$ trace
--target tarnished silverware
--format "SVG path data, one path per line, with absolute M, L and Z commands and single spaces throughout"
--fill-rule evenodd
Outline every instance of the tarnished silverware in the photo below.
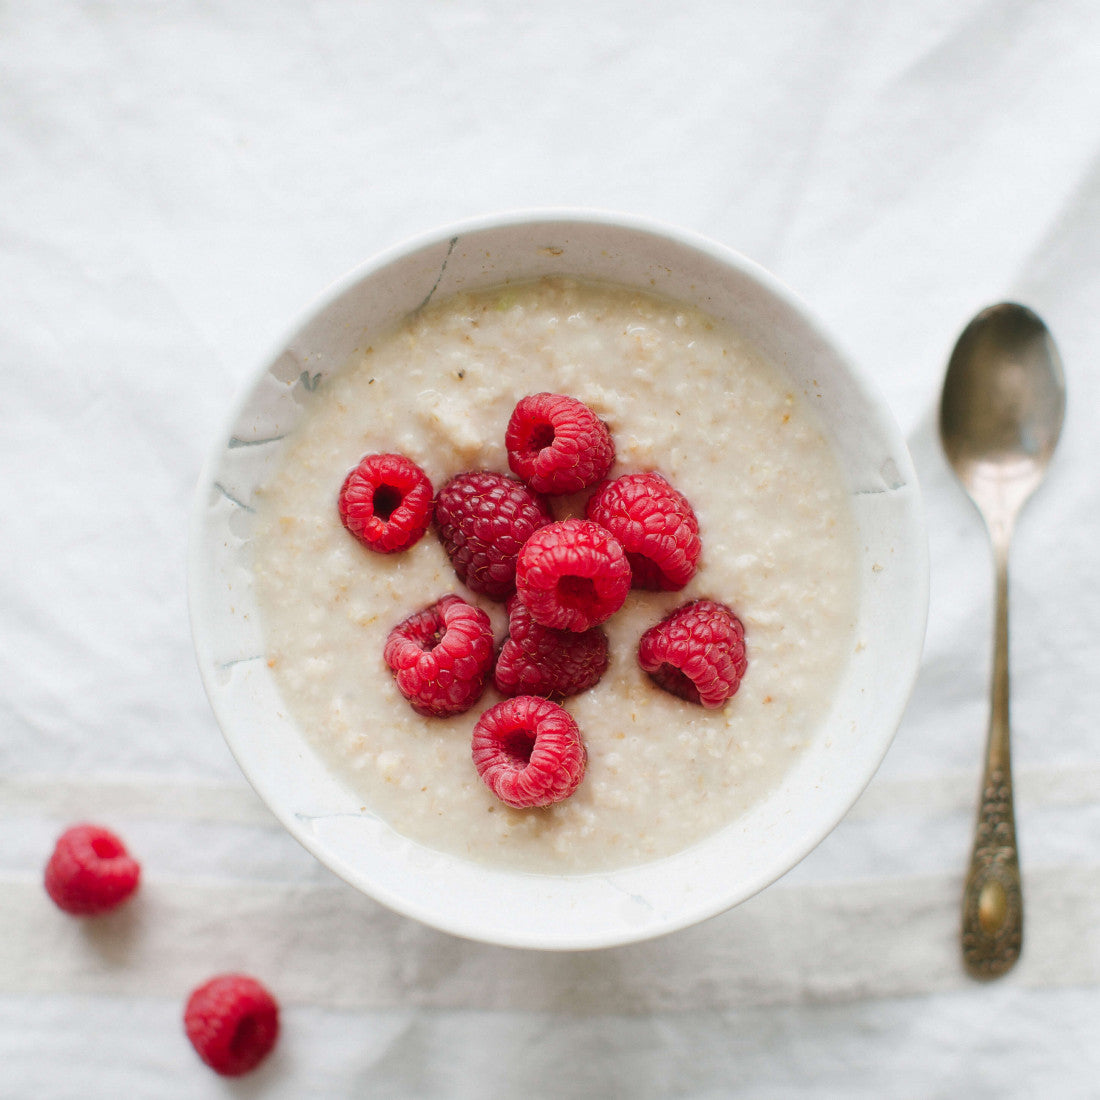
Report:
M 992 545 L 996 572 L 995 623 L 990 722 L 977 825 L 963 899 L 962 946 L 965 968 L 977 978 L 994 978 L 1011 969 L 1022 947 L 1023 908 L 1014 813 L 1010 749 L 1009 688 L 1008 568 L 1010 540 L 1018 513 L 1044 476 L 1061 432 L 1065 407 L 1065 383 L 1060 357 L 1048 329 L 1037 315 L 1019 304 L 1001 303 L 979 313 L 960 336 L 948 363 L 940 410 L 940 434 L 947 459 L 986 523 Z

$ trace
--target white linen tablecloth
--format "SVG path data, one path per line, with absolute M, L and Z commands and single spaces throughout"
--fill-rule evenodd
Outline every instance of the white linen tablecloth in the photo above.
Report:
M 0 7 L 0 346 L 4 406 L 0 495 L 0 1097 L 266 1097 L 1086 1097 L 1100 1095 L 1100 591 L 1095 568 L 1100 530 L 1100 12 L 1090 0 L 752 3 L 573 0 L 538 6 L 452 0 L 412 3 L 55 0 Z M 933 564 L 931 613 L 921 677 L 894 746 L 861 802 L 828 840 L 780 883 L 733 912 L 656 942 L 601 952 L 544 956 L 463 942 L 396 916 L 336 880 L 279 828 L 242 779 L 213 721 L 192 660 L 185 597 L 186 525 L 198 468 L 249 373 L 323 285 L 383 247 L 447 222 L 493 210 L 554 205 L 611 208 L 683 225 L 745 252 L 792 285 L 879 384 L 908 437 L 925 493 Z M 1021 521 L 1012 561 L 1014 743 L 1027 920 L 1024 956 L 1013 973 L 991 986 L 970 982 L 958 961 L 958 913 L 986 724 L 993 581 L 984 531 L 939 454 L 933 418 L 945 361 L 958 332 L 977 308 L 1008 297 L 1028 303 L 1048 320 L 1065 358 L 1070 397 L 1064 438 L 1049 479 Z M 245 969 L 269 984 L 283 1003 L 284 1036 L 270 1062 L 235 1086 L 213 1077 L 185 1043 L 180 1018 L 187 991 L 219 969 Z M 58 832 L 81 817 L 116 827 L 145 865 L 144 887 L 132 906 L 90 924 L 66 918 L 44 898 L 41 869 Z

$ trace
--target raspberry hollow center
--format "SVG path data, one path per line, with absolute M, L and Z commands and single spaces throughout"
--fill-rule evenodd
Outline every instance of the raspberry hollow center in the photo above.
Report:
M 229 1049 L 234 1058 L 239 1057 L 244 1053 L 251 1050 L 255 1043 L 260 1029 L 257 1019 L 252 1015 L 246 1015 L 239 1022 L 235 1030 L 229 1045 Z
M 599 595 L 592 578 L 573 575 L 565 575 L 558 580 L 557 589 L 558 599 L 562 606 L 573 609 L 588 611 L 599 603 Z
M 115 841 L 107 837 L 99 836 L 92 840 L 91 845 L 93 852 L 98 858 L 106 860 L 115 858 L 121 854 L 122 850 L 121 846 Z
M 662 664 L 657 672 L 653 674 L 664 689 L 679 697 L 692 702 L 699 702 L 700 696 L 698 689 L 694 681 L 681 670 L 668 662 Z
M 375 490 L 372 497 L 372 506 L 374 515 L 384 522 L 388 522 L 403 500 L 403 494 L 393 486 L 386 484 L 381 484 Z
M 528 446 L 531 451 L 537 453 L 548 447 L 552 446 L 555 441 L 555 429 L 551 423 L 541 423 L 533 426 L 529 439 Z
M 534 732 L 524 728 L 519 728 L 502 735 L 499 740 L 500 749 L 504 752 L 517 767 L 525 767 L 529 764 L 536 740 Z

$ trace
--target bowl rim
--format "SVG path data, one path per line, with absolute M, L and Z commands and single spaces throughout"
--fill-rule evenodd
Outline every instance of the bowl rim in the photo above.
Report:
M 928 537 L 917 476 L 908 447 L 891 410 L 865 370 L 822 324 L 815 313 L 789 286 L 757 262 L 703 234 L 655 219 L 596 207 L 553 206 L 521 208 L 475 216 L 412 235 L 372 255 L 333 280 L 300 309 L 279 340 L 248 371 L 201 465 L 189 519 L 187 558 L 188 614 L 201 681 L 226 744 L 249 784 L 283 827 L 319 862 L 361 892 L 398 913 L 462 938 L 508 947 L 544 950 L 590 950 L 652 939 L 692 926 L 740 904 L 787 874 L 835 829 L 874 777 L 892 743 L 916 683 L 927 626 L 930 580 Z M 612 228 L 654 237 L 698 253 L 749 278 L 796 316 L 806 331 L 830 349 L 842 365 L 854 387 L 874 411 L 904 481 L 913 488 L 910 524 L 918 538 L 909 548 L 913 581 L 910 625 L 891 709 L 876 726 L 881 731 L 865 761 L 866 770 L 829 813 L 784 848 L 784 866 L 737 882 L 737 888 L 710 892 L 702 903 L 685 907 L 674 917 L 652 921 L 636 934 L 613 928 L 559 938 L 496 930 L 489 934 L 456 911 L 428 909 L 362 875 L 313 836 L 283 801 L 269 797 L 235 742 L 211 662 L 201 659 L 206 627 L 201 606 L 203 535 L 208 523 L 207 490 L 224 453 L 224 444 L 250 402 L 257 384 L 288 347 L 327 308 L 365 280 L 412 254 L 484 231 L 504 230 L 535 223 Z M 529 873 L 481 865 L 488 877 L 532 877 Z M 541 876 L 557 880 L 605 877 L 615 871 Z M 658 867 L 681 852 L 625 870 Z

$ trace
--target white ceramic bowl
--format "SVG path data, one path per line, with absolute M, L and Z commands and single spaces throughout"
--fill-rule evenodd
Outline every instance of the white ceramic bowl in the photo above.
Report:
M 832 830 L 868 783 L 891 742 L 916 674 L 924 635 L 928 590 L 927 550 L 918 488 L 908 451 L 887 408 L 862 375 L 840 354 L 798 300 L 769 274 L 729 249 L 677 229 L 589 211 L 551 211 L 498 216 L 463 224 L 392 250 L 360 267 L 330 288 L 252 382 L 202 473 L 192 525 L 189 579 L 192 625 L 200 670 L 223 734 L 250 782 L 286 828 L 323 863 L 366 894 L 406 915 L 458 935 L 511 946 L 553 949 L 593 948 L 641 940 L 693 924 L 749 898 L 795 865 Z M 540 875 L 498 870 L 428 849 L 395 834 L 328 771 L 285 710 L 267 662 L 249 569 L 253 491 L 275 470 L 284 436 L 302 415 L 314 375 L 341 366 L 367 333 L 383 329 L 433 297 L 546 274 L 570 274 L 632 285 L 690 303 L 738 327 L 802 389 L 813 383 L 817 407 L 853 489 L 861 583 L 858 633 L 864 644 L 851 661 L 835 702 L 808 748 L 771 796 L 718 833 L 672 857 L 614 872 L 579 875 Z

